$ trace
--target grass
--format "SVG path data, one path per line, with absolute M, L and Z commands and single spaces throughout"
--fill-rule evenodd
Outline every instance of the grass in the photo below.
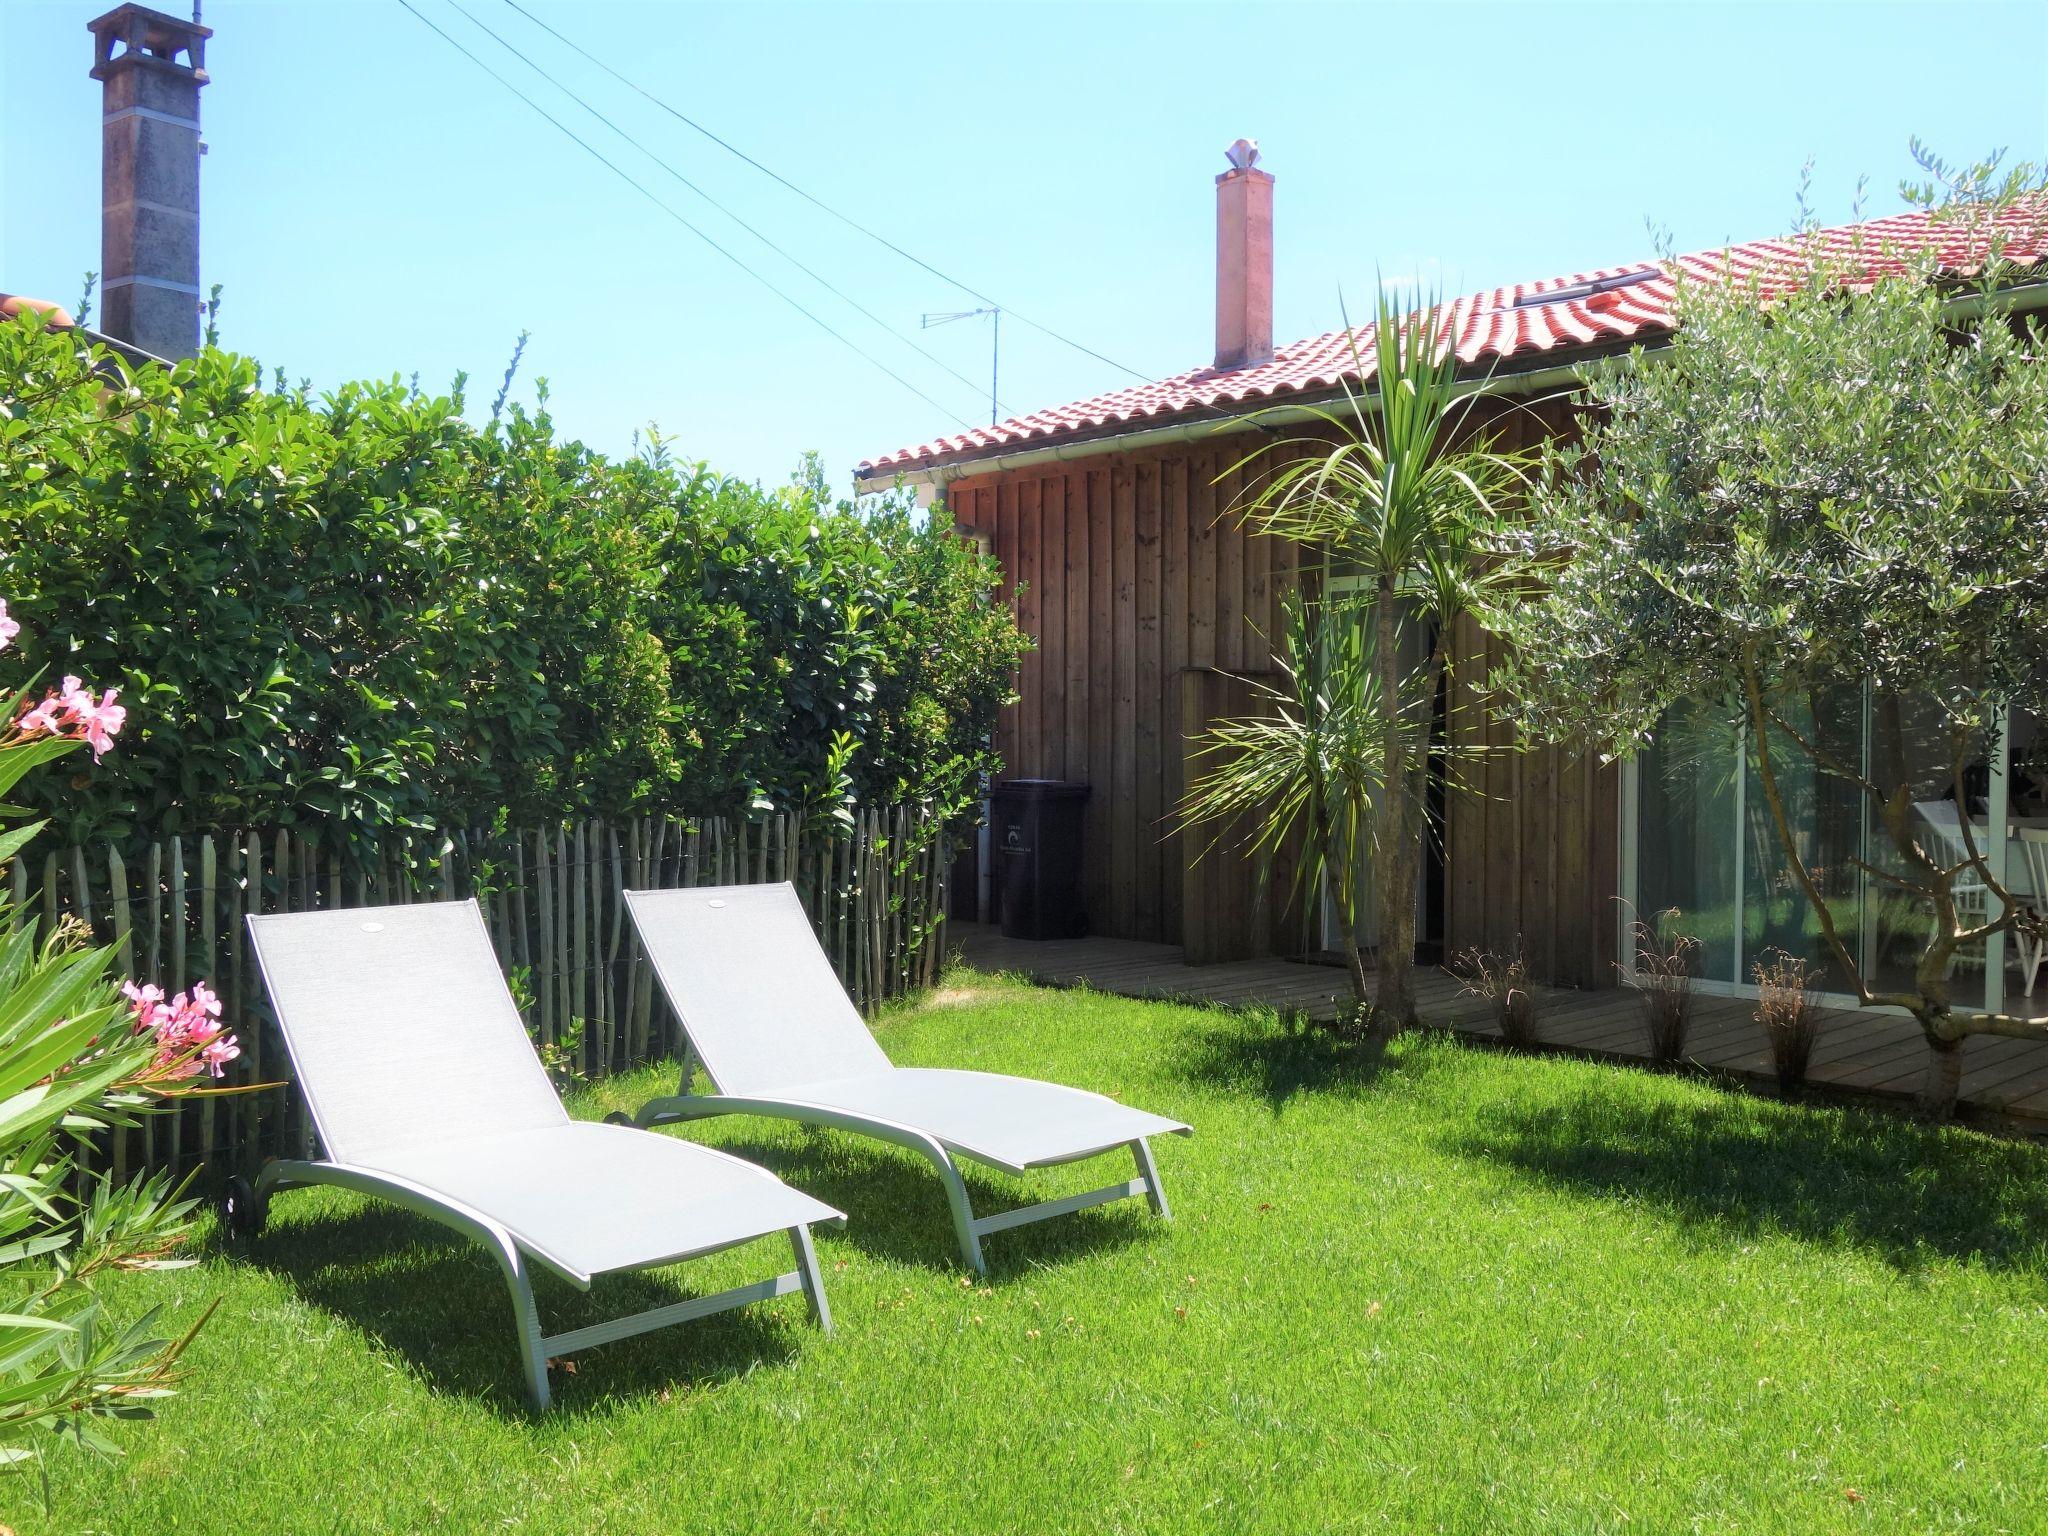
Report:
M 1414 1038 L 1379 1056 L 1291 1032 L 1276 1020 L 956 976 L 932 999 L 879 1026 L 896 1059 L 1031 1073 L 1110 1091 L 1198 1127 L 1158 1148 L 1177 1220 L 1162 1226 L 1131 1202 L 990 1239 L 991 1283 L 975 1287 L 959 1272 L 938 1184 L 910 1157 L 836 1136 L 733 1122 L 691 1131 L 759 1159 L 856 1217 L 819 1244 L 839 1331 L 827 1339 L 808 1326 L 800 1298 L 590 1352 L 557 1385 L 558 1411 L 536 1421 L 523 1408 L 505 1298 L 489 1262 L 412 1217 L 331 1191 L 283 1195 L 254 1249 L 173 1274 L 119 1277 L 120 1304 L 222 1302 L 161 1422 L 126 1429 L 118 1462 L 60 1459 L 47 1519 L 18 1480 L 4 1518 L 21 1531 L 1189 1531 L 1821 1532 L 2043 1529 L 2048 1456 L 2048 1151 L 1868 1112 L 1785 1106 L 1678 1078 Z M 549 1327 L 785 1267 L 785 1245 L 540 1299 Z M 668 1088 L 654 1071 L 582 1095 L 576 1112 L 595 1116 Z M 1037 1196 L 1124 1175 L 1097 1163 L 1033 1185 Z M 990 1177 L 983 1196 L 1023 1193 Z

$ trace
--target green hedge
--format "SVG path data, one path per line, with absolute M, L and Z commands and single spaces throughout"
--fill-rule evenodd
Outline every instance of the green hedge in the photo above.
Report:
M 126 369 L 114 358 L 27 316 L 0 327 L 0 592 L 23 627 L 19 676 L 36 665 L 120 688 L 132 715 L 120 752 L 89 777 L 39 786 L 37 807 L 67 840 L 142 838 L 242 825 L 314 827 L 341 841 L 387 826 L 532 825 L 568 817 L 830 810 L 847 801 L 960 803 L 971 795 L 1024 643 L 996 596 L 997 569 L 900 499 L 867 516 L 829 500 L 814 467 L 777 492 L 676 462 L 659 440 L 616 461 L 556 437 L 545 400 L 479 427 L 463 421 L 461 385 L 439 397 L 395 381 L 353 383 L 321 397 L 264 381 L 256 361 L 211 349 L 175 368 Z

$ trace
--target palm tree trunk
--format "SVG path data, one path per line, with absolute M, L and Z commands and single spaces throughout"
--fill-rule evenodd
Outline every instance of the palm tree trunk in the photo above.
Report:
M 1416 1023 L 1413 965 L 1415 922 L 1413 895 L 1417 863 L 1410 830 L 1410 804 L 1414 789 L 1408 742 L 1401 716 L 1403 704 L 1399 627 L 1392 581 L 1382 577 L 1375 597 L 1376 659 L 1380 675 L 1380 703 L 1386 737 L 1377 865 L 1378 934 L 1376 1027 L 1383 1036 L 1395 1035 Z
M 1357 941 L 1355 931 L 1347 930 L 1343 940 L 1343 952 L 1355 1003 L 1361 1017 L 1371 1005 L 1371 978 L 1366 966 L 1363 953 Z
M 1324 900 L 1335 910 L 1342 935 L 1342 948 L 1356 1012 L 1361 1016 L 1371 1004 L 1370 980 L 1357 939 L 1356 863 L 1357 850 L 1349 838 L 1333 838 L 1325 801 L 1326 790 L 1319 774 L 1312 773 L 1309 816 L 1309 847 L 1328 849 L 1322 874 Z

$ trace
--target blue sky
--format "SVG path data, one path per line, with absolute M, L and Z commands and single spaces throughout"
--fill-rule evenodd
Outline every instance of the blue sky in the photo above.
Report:
M 1277 330 L 1282 341 L 1335 326 L 1340 296 L 1368 304 L 1376 273 L 1418 276 L 1456 291 L 1650 255 L 1647 218 L 1687 249 L 1779 231 L 1791 219 L 1800 164 L 1813 157 L 1818 212 L 1846 218 L 1859 173 L 1871 176 L 1870 213 L 1893 211 L 1914 132 L 1956 158 L 2007 145 L 2016 157 L 2048 157 L 2048 4 L 1195 6 L 525 4 L 767 165 L 977 288 L 1149 376 L 1205 363 L 1212 347 L 1213 179 L 1231 139 L 1257 137 L 1277 185 Z M 436 388 L 464 368 L 480 415 L 521 329 L 532 331 L 520 392 L 545 375 L 563 428 L 611 451 L 652 421 L 690 458 L 778 482 L 803 448 L 821 449 L 836 481 L 859 459 L 986 416 L 987 333 L 978 321 L 920 334 L 918 316 L 976 302 L 852 233 L 618 86 L 497 0 L 461 2 L 723 203 L 973 381 L 962 384 L 832 297 L 582 114 L 441 0 L 413 0 L 696 224 L 947 408 L 912 395 L 725 262 L 393 3 L 206 2 L 212 83 L 205 92 L 204 281 L 224 283 L 223 342 L 322 386 L 360 375 L 414 374 Z M 98 99 L 85 24 L 104 4 L 0 0 L 0 288 L 75 301 L 83 271 L 98 265 Z M 1004 327 L 1003 401 L 1016 410 L 1055 404 L 1129 381 L 1114 369 L 1011 322 Z

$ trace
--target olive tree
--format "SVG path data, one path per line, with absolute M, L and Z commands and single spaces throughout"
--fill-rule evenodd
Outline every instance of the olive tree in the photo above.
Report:
M 1930 1050 L 1923 1100 L 1944 1115 L 1958 1096 L 1962 1041 L 1978 1032 L 2048 1040 L 2048 1020 L 1965 1006 L 1952 973 L 1959 954 L 2036 919 L 1995 874 L 1993 851 L 1964 784 L 1995 747 L 2005 712 L 2048 710 L 2048 382 L 2039 324 L 2019 314 L 2013 291 L 2026 280 L 2009 253 L 2038 249 L 2039 182 L 2024 171 L 1995 197 L 1950 199 L 1929 211 L 1982 261 L 1964 278 L 1923 252 L 1871 248 L 1830 263 L 1811 242 L 1763 282 L 1682 282 L 1676 337 L 1591 372 L 1581 441 L 1549 449 L 1527 539 L 1552 564 L 1545 594 L 1501 616 L 1515 646 L 1499 683 L 1520 723 L 1539 739 L 1596 744 L 1616 755 L 1642 747 L 1673 705 L 1718 712 L 1740 737 L 1786 877 L 1810 910 L 1823 955 L 1863 1004 L 1903 1008 L 1919 1022 Z M 1882 984 L 1829 880 L 1852 877 L 1915 918 L 1910 981 Z M 1855 802 L 1869 833 L 1858 857 L 1820 857 L 1801 798 L 1816 785 Z M 1851 738 L 1823 724 L 1852 714 L 1871 723 Z

